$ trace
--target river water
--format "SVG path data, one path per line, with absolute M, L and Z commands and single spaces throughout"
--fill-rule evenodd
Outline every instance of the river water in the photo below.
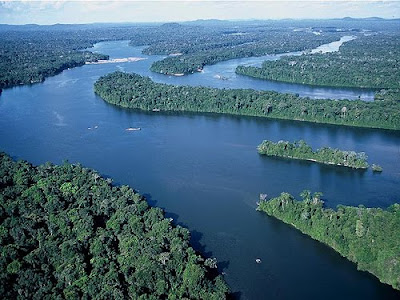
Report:
M 240 88 L 260 90 L 269 90 L 286 93 L 298 94 L 301 96 L 312 98 L 333 99 L 360 99 L 366 101 L 372 101 L 374 98 L 374 91 L 370 89 L 325 87 L 288 83 L 259 79 L 241 75 L 235 73 L 235 69 L 239 65 L 254 66 L 261 66 L 262 62 L 266 60 L 276 60 L 283 56 L 292 55 L 297 56 L 302 54 L 302 52 L 295 52 L 273 55 L 235 59 L 221 62 L 213 65 L 205 66 L 202 72 L 197 72 L 188 76 L 168 76 L 152 72 L 148 69 L 153 62 L 164 58 L 166 56 L 148 56 L 141 53 L 145 47 L 128 47 L 128 41 L 122 41 L 119 48 L 112 47 L 110 43 L 100 43 L 87 50 L 96 52 L 109 54 L 111 58 L 128 57 L 130 56 L 147 58 L 147 61 L 133 70 L 142 75 L 151 77 L 154 81 L 164 83 L 178 85 L 204 86 L 220 88 Z M 323 45 L 310 51 L 314 53 L 322 52 L 324 53 L 338 51 L 339 47 L 345 42 L 352 40 L 353 36 L 344 36 L 338 41 Z M 128 70 L 131 67 L 121 63 L 117 68 L 122 71 Z
M 0 97 L 0 149 L 17 158 L 25 159 L 36 164 L 48 161 L 59 163 L 66 159 L 96 169 L 105 176 L 111 176 L 116 184 L 128 184 L 147 196 L 150 204 L 164 208 L 168 216 L 174 218 L 175 223 L 188 227 L 192 233 L 192 245 L 204 254 L 218 258 L 220 269 L 235 295 L 244 299 L 339 299 L 343 298 L 370 299 L 399 299 L 400 294 L 368 273 L 357 271 L 355 266 L 329 248 L 309 238 L 290 227 L 255 210 L 259 193 L 266 193 L 272 197 L 284 191 L 297 195 L 304 189 L 323 192 L 326 204 L 331 207 L 342 204 L 386 207 L 400 199 L 400 132 L 335 126 L 289 121 L 283 121 L 210 114 L 170 114 L 141 112 L 123 109 L 107 104 L 93 93 L 93 84 L 100 76 L 116 70 L 149 74 L 156 80 L 185 84 L 207 74 L 207 69 L 217 68 L 217 65 L 205 68 L 205 72 L 184 77 L 171 77 L 150 73 L 148 69 L 151 62 L 161 57 L 150 57 L 146 60 L 129 63 L 89 65 L 64 71 L 40 84 L 5 89 Z M 298 161 L 260 157 L 255 148 L 263 139 L 280 140 L 305 139 L 314 147 L 328 146 L 367 152 L 370 163 L 379 163 L 383 168 L 383 174 L 374 174 L 370 171 L 358 171 Z M 114 58 L 141 56 L 139 48 L 128 47 L 127 42 L 108 42 L 95 45 L 95 49 Z M 140 131 L 125 131 L 129 127 L 142 127 Z M 255 264 L 255 258 L 261 258 L 262 264 Z M 216 86 L 224 80 L 214 79 Z

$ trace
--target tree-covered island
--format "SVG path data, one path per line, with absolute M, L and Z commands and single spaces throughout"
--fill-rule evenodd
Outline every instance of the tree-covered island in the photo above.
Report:
M 400 38 L 397 25 L 397 30 L 364 35 L 358 35 L 356 39 L 343 44 L 337 52 L 327 53 L 304 54 L 300 56 L 287 56 L 274 61 L 264 61 L 261 67 L 247 66 L 238 66 L 235 73 L 248 76 L 262 79 L 304 84 L 323 86 L 349 87 L 383 89 L 376 94 L 376 99 L 395 100 L 400 101 L 400 70 L 399 66 L 400 48 Z
M 171 44 L 164 45 L 156 44 L 150 46 L 143 51 L 147 54 L 169 54 L 175 52 L 180 55 L 174 55 L 155 62 L 151 66 L 151 71 L 166 74 L 176 75 L 177 74 L 190 74 L 201 71 L 206 65 L 210 65 L 231 59 L 281 53 L 300 51 L 317 47 L 325 43 L 332 42 L 340 38 L 340 34 L 336 33 L 332 33 L 320 35 L 315 35 L 310 32 L 294 31 L 282 28 L 277 30 L 267 29 L 260 31 L 256 30 L 244 33 L 234 31 L 230 34 L 225 34 L 213 36 L 214 32 L 204 37 L 200 35 L 195 37 L 195 43 L 187 45 L 188 41 L 183 41 L 179 44 L 173 44 L 175 48 L 172 52 Z
M 340 205 L 336 210 L 329 208 L 324 208 L 323 202 L 320 198 L 321 194 L 317 192 L 312 196 L 310 191 L 305 190 L 301 194 L 303 201 L 297 201 L 291 194 L 283 193 L 278 197 L 268 200 L 263 200 L 259 202 L 257 209 L 284 222 L 293 226 L 305 234 L 331 247 L 340 254 L 356 264 L 359 270 L 367 271 L 374 275 L 382 282 L 390 285 L 400 291 L 400 204 L 393 204 L 388 209 L 344 206 Z
M 323 147 L 315 151 L 303 140 L 301 140 L 291 143 L 287 141 L 279 141 L 276 143 L 265 139 L 257 148 L 259 154 L 263 155 L 311 161 L 326 164 L 347 167 L 357 169 L 367 169 L 369 166 L 367 160 L 367 155 L 363 152 L 345 151 L 328 147 Z
M 227 285 L 215 270 L 216 262 L 211 258 L 204 260 L 189 244 L 189 231 L 179 226 L 175 227 L 170 220 L 165 218 L 162 209 L 150 207 L 143 197 L 127 186 L 113 186 L 110 179 L 104 179 L 95 171 L 68 163 L 58 166 L 48 163 L 36 167 L 24 161 L 15 162 L 4 153 L 0 153 L 0 295 L 1 299 L 213 299 L 217 300 L 226 298 L 228 291 Z
M 148 77 L 120 72 L 115 72 L 99 78 L 94 85 L 95 92 L 103 99 L 109 103 L 124 107 L 149 111 L 155 110 L 168 111 L 206 112 L 265 117 L 341 125 L 378 128 L 400 130 L 400 102 L 390 101 L 383 103 L 379 101 L 367 102 L 356 100 L 335 100 L 321 99 L 317 100 L 294 95 L 270 91 L 259 91 L 247 89 L 222 89 L 202 87 L 168 85 L 154 82 Z

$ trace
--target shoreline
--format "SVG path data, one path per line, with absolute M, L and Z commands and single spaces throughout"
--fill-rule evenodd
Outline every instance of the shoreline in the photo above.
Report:
M 342 164 L 337 164 L 330 162 L 325 162 L 319 161 L 315 159 L 307 158 L 301 158 L 289 156 L 285 156 L 273 155 L 259 153 L 260 155 L 264 155 L 266 156 L 284 158 L 298 160 L 305 161 L 314 162 L 322 164 L 334 166 L 345 167 L 358 170 L 366 170 L 369 168 L 367 167 L 355 167 L 349 166 Z
M 89 65 L 105 64 L 114 63 L 120 63 L 131 62 L 135 62 L 143 60 L 145 60 L 148 58 L 140 57 L 128 57 L 126 58 L 118 58 L 106 60 L 99 60 L 95 62 L 87 62 L 84 64 Z

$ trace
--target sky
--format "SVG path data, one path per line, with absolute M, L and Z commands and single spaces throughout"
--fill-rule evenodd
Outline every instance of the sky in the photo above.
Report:
M 394 18 L 400 18 L 400 0 L 394 1 L 337 0 L 323 1 L 274 1 L 268 0 L 250 1 L 236 0 L 230 1 L 192 0 L 170 1 L 166 0 L 150 1 L 121 0 L 117 1 L 65 1 L 61 0 L 43 1 L 33 1 L 29 0 L 17 1 L 0 1 L 0 23 L 7 24 L 47 24 L 66 23 L 70 24 L 78 23 L 113 22 L 159 22 L 186 21 L 200 19 L 216 19 L 227 20 L 250 19 L 279 19 L 286 18 L 303 19 L 316 18 L 320 19 L 349 17 L 360 18 L 371 17 Z

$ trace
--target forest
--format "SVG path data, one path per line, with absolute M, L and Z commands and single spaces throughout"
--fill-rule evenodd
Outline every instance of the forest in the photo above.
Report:
M 305 54 L 298 56 L 287 56 L 275 61 L 265 61 L 261 67 L 238 66 L 235 73 L 264 79 L 314 85 L 327 86 L 354 87 L 384 89 L 398 89 L 400 86 L 400 36 L 399 32 L 380 32 L 374 34 L 358 35 L 356 39 L 345 43 L 341 46 L 338 52 L 327 53 Z M 396 100 L 400 100 L 400 93 L 397 91 Z
M 65 163 L 59 166 L 48 163 L 38 166 L 34 166 L 25 161 L 14 161 L 6 154 L 0 152 L 0 270 L 0 295 L 2 299 L 204 299 L 225 299 L 228 295 L 228 288 L 221 276 L 216 272 L 216 260 L 212 258 L 202 258 L 189 244 L 190 231 L 179 226 L 174 226 L 170 219 L 166 219 L 162 210 L 149 206 L 144 198 L 128 186 L 114 186 L 110 178 L 103 178 L 95 171 L 76 164 Z
M 81 50 L 90 47 L 97 42 L 115 40 L 129 40 L 132 46 L 145 46 L 143 53 L 150 55 L 169 55 L 165 59 L 155 62 L 150 70 L 166 74 L 192 73 L 201 70 L 204 66 L 228 59 L 304 50 L 314 48 L 322 44 L 337 40 L 344 35 L 361 34 L 363 29 L 369 32 L 384 32 L 395 35 L 398 30 L 398 23 L 390 20 L 379 20 L 339 19 L 334 20 L 224 21 L 203 20 L 187 22 L 158 24 L 154 23 L 89 24 L 73 25 L 58 24 L 47 26 L 30 25 L 18 26 L 0 24 L 0 89 L 22 84 L 30 84 L 43 81 L 46 77 L 55 75 L 65 69 L 79 66 L 88 61 L 94 61 L 107 58 L 108 56 Z M 389 41 L 389 46 L 394 43 Z
M 59 32 L 34 31 L 25 34 L 13 31 L 0 34 L 0 89 L 23 84 L 31 84 L 41 82 L 47 77 L 55 75 L 66 69 L 80 66 L 88 62 L 96 61 L 100 59 L 108 59 L 107 55 L 96 54 L 88 51 L 78 51 L 78 49 L 83 49 L 92 46 L 95 41 L 87 38 L 83 38 L 74 33 L 63 33 L 65 38 L 59 38 Z
M 376 208 L 367 208 L 363 206 L 355 207 L 339 205 L 336 210 L 329 208 L 324 208 L 324 203 L 321 199 L 322 193 L 313 193 L 305 189 L 300 195 L 303 200 L 298 202 L 291 194 L 283 193 L 278 197 L 268 200 L 263 200 L 259 202 L 257 209 L 284 222 L 293 226 L 305 234 L 331 247 L 340 254 L 356 264 L 359 270 L 367 271 L 374 275 L 382 282 L 390 285 L 400 291 L 400 241 L 398 237 L 400 230 L 400 204 L 394 204 L 386 209 Z
M 257 148 L 259 154 L 263 155 L 280 157 L 312 161 L 325 164 L 348 167 L 355 169 L 367 169 L 369 166 L 367 160 L 367 155 L 363 152 L 345 151 L 328 147 L 323 147 L 315 151 L 303 140 L 301 140 L 291 143 L 287 141 L 279 141 L 276 143 L 265 139 Z
M 95 61 L 99 59 L 107 59 L 108 56 L 81 50 L 92 47 L 96 42 L 115 40 L 130 40 L 131 45 L 138 46 L 146 46 L 144 54 L 169 54 L 177 52 L 191 53 L 206 50 L 216 49 L 219 51 L 225 47 L 229 47 L 237 45 L 243 45 L 267 38 L 270 30 L 277 30 L 277 26 L 267 28 L 258 23 L 254 24 L 243 22 L 236 23 L 224 22 L 216 24 L 199 24 L 188 22 L 183 24 L 174 23 L 158 24 L 92 24 L 70 25 L 57 24 L 48 26 L 28 25 L 20 26 L 4 25 L 0 24 L 0 89 L 23 84 L 31 84 L 41 82 L 47 77 L 55 75 L 65 69 L 80 66 L 87 62 Z M 237 25 L 241 25 L 241 29 L 236 29 Z M 235 56 L 247 55 L 239 53 Z
M 115 72 L 99 78 L 95 84 L 94 89 L 99 96 L 109 103 L 124 107 L 150 111 L 154 110 L 167 111 L 203 112 L 222 113 L 294 120 L 341 125 L 391 129 L 400 131 L 400 103 L 396 101 L 388 101 L 383 104 L 381 101 L 366 102 L 357 100 L 318 100 L 299 97 L 295 95 L 268 91 L 258 91 L 246 89 L 220 89 L 204 87 L 178 86 L 156 83 L 149 78 L 138 75 L 119 72 Z
M 103 24 L 39 26 L 35 25 L 13 26 L 0 24 L 0 90 L 14 86 L 37 83 L 66 69 L 76 67 L 109 56 L 84 50 L 101 41 L 128 40 L 132 46 L 145 46 L 143 53 L 169 56 L 151 66 L 153 71 L 166 74 L 187 74 L 199 71 L 206 65 L 233 58 L 309 49 L 350 34 L 357 35 L 357 40 L 346 44 L 336 55 L 308 55 L 292 58 L 288 62 L 296 68 L 304 63 L 304 74 L 319 74 L 324 79 L 319 83 L 325 85 L 336 76 L 339 83 L 348 86 L 365 86 L 379 89 L 373 102 L 343 100 L 315 99 L 277 92 L 240 89 L 224 89 L 160 84 L 140 75 L 116 72 L 100 77 L 94 86 L 96 94 L 113 105 L 156 113 L 177 112 L 217 113 L 350 126 L 400 130 L 400 94 L 398 78 L 398 26 L 392 21 L 340 20 L 303 20 L 227 22 L 199 20 L 192 22 L 157 24 Z M 223 277 L 218 272 L 216 258 L 203 257 L 190 246 L 190 231 L 166 219 L 162 209 L 149 206 L 145 198 L 128 186 L 113 184 L 112 179 L 103 177 L 96 171 L 66 161 L 63 165 L 44 164 L 36 167 L 25 161 L 15 161 L 4 153 L 0 153 L 0 298 L 5 299 L 223 299 L 231 296 Z M 400 290 L 400 265 L 399 260 L 400 204 L 395 204 L 386 209 L 340 206 L 336 210 L 324 207 L 321 194 L 304 191 L 301 195 L 304 201 L 297 201 L 287 193 L 269 201 L 261 201 L 258 209 L 287 223 L 329 246 L 384 282 Z M 282 156 L 281 146 L 294 152 L 290 156 L 303 159 L 312 153 L 322 160 L 357 168 L 367 164 L 365 154 L 326 148 L 314 151 L 303 141 L 278 143 L 271 153 Z M 345 70 L 335 71 L 340 64 L 350 66 Z M 309 84 L 318 84 L 315 78 L 309 75 Z M 381 166 L 372 165 L 376 172 L 382 172 Z M 286 64 L 278 74 L 285 77 Z M 270 148 L 260 144 L 262 151 L 270 152 Z M 367 40 L 368 48 L 362 45 Z M 312 69 L 307 68 L 311 60 Z
M 220 38 L 216 39 L 218 42 L 197 45 L 185 46 L 176 48 L 171 53 L 175 52 L 181 54 L 176 56 L 171 56 L 153 63 L 151 67 L 152 71 L 165 74 L 188 74 L 201 71 L 205 65 L 210 65 L 221 61 L 238 58 L 247 57 L 258 56 L 296 51 L 301 51 L 319 46 L 339 39 L 339 34 L 319 35 L 315 35 L 309 32 L 281 30 L 283 31 L 267 31 L 263 35 L 257 34 L 249 34 L 240 32 L 236 32 L 222 35 Z M 161 54 L 160 51 L 154 51 L 154 46 L 145 50 L 145 52 L 150 54 L 154 53 Z
M 385 32 L 389 34 L 386 42 L 391 43 L 390 36 L 396 36 L 399 29 L 398 22 L 389 20 L 361 20 L 351 19 L 323 20 L 296 20 L 227 22 L 219 21 L 198 21 L 181 24 L 175 23 L 164 24 L 158 28 L 151 28 L 144 34 L 137 36 L 131 41 L 131 45 L 149 45 L 142 53 L 152 55 L 170 55 L 164 59 L 153 63 L 151 70 L 155 72 L 166 74 L 188 74 L 200 71 L 207 65 L 230 59 L 262 55 L 302 51 L 315 48 L 323 44 L 338 40 L 344 35 L 350 35 L 363 36 L 372 32 Z M 375 41 L 378 46 L 380 41 Z

